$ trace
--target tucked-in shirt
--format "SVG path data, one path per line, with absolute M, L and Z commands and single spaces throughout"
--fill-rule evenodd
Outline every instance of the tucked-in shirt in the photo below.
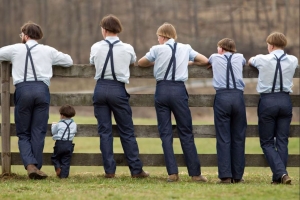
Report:
M 67 141 L 68 139 L 68 137 L 69 131 L 65 129 L 68 127 L 67 126 L 64 122 L 66 122 L 68 125 L 71 121 L 72 122 L 69 126 L 70 130 L 69 142 L 73 140 L 75 135 L 77 132 L 77 124 L 72 120 L 74 119 L 63 119 L 58 122 L 59 123 L 53 124 L 52 123 L 51 130 L 53 136 L 53 140 L 61 140 Z M 64 133 L 64 131 L 66 133 L 65 134 L 63 138 L 63 140 L 62 137 Z
M 243 80 L 243 66 L 245 65 L 246 61 L 242 54 L 238 53 L 234 53 L 233 56 L 232 53 L 231 52 L 227 52 L 222 55 L 217 53 L 213 54 L 209 57 L 209 63 L 211 63 L 213 72 L 213 86 L 215 90 L 226 89 L 227 82 L 226 80 L 227 68 L 227 64 L 228 62 L 225 56 L 226 54 L 227 58 L 229 58 L 231 54 L 232 56 L 231 60 L 232 67 L 236 85 L 237 89 L 244 91 L 245 84 Z M 229 72 L 229 89 L 233 89 L 234 88 L 233 81 L 230 71 Z
M 255 67 L 259 70 L 258 83 L 256 89 L 258 93 L 271 93 L 272 91 L 273 83 L 277 62 L 275 55 L 279 58 L 284 54 L 284 50 L 273 50 L 270 54 L 264 55 L 261 54 L 254 57 L 250 60 L 250 64 Z M 295 70 L 298 66 L 298 60 L 295 56 L 286 54 L 280 61 L 282 72 L 283 87 L 283 91 L 286 92 L 292 93 L 293 82 L 293 78 Z M 277 78 L 274 92 L 280 92 L 280 82 L 279 69 L 278 71 Z
M 157 81 L 162 80 L 164 80 L 164 77 L 168 67 L 172 55 L 172 51 L 169 45 L 166 44 L 169 44 L 174 48 L 175 39 L 170 39 L 162 45 L 156 45 L 150 48 L 150 50 L 145 56 L 147 60 L 151 62 L 155 62 L 154 65 L 154 77 L 155 77 Z M 194 51 L 191 47 L 191 46 L 187 44 L 177 43 L 175 58 L 176 56 L 176 64 L 175 81 L 186 81 L 188 78 L 188 61 L 194 61 L 194 58 L 197 56 L 198 52 Z M 172 73 L 173 63 L 167 77 L 167 80 L 172 80 Z
M 113 45 L 113 53 L 114 69 L 117 80 L 128 84 L 129 82 L 130 72 L 129 65 L 136 61 L 136 55 L 132 46 L 121 41 Z M 91 47 L 90 58 L 90 64 L 95 65 L 96 73 L 94 79 L 98 80 L 101 76 L 104 65 L 109 49 L 109 44 L 104 40 L 96 43 Z M 111 67 L 111 62 L 109 58 L 107 65 L 104 76 L 104 79 L 114 80 L 113 77 Z M 116 37 L 117 36 L 111 37 L 111 36 L 104 39 L 108 40 L 111 44 L 120 38 Z
M 33 61 L 34 67 L 38 81 L 43 81 L 46 85 L 50 86 L 50 80 L 53 76 L 52 67 L 54 65 L 59 65 L 64 67 L 68 67 L 73 65 L 73 61 L 69 55 L 63 53 L 58 51 L 54 48 L 46 45 L 39 44 L 30 50 Z M 27 50 L 26 45 L 22 43 L 11 45 L 0 48 L 0 61 L 12 61 L 12 70 L 13 84 L 15 85 L 24 81 L 25 65 Z M 26 81 L 35 81 L 34 75 L 32 69 L 32 67 L 29 56 L 28 60 Z M 29 48 L 38 43 L 34 40 L 29 40 L 25 43 L 29 46 Z

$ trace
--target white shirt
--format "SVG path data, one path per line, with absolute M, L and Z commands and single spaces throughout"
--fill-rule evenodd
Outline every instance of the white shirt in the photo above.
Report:
M 66 133 L 65 131 L 67 127 L 67 125 L 62 121 L 65 121 L 68 125 L 71 121 L 72 123 L 69 125 L 70 131 L 69 141 L 72 141 L 74 137 L 77 132 L 77 124 L 72 120 L 74 119 L 63 119 L 58 122 L 59 123 L 53 124 L 52 123 L 51 130 L 53 136 L 53 140 L 61 140 L 62 137 L 64 132 L 65 132 L 65 136 L 64 134 L 63 140 L 67 140 L 68 138 L 69 131 L 67 129 Z
M 258 93 L 271 93 L 273 84 L 277 61 L 276 57 L 273 55 L 276 55 L 278 59 L 279 58 L 284 54 L 284 50 L 275 50 L 270 53 L 271 54 L 263 55 L 261 54 L 254 57 L 250 60 L 252 66 L 256 67 L 259 71 L 257 88 L 256 88 Z M 283 57 L 280 62 L 282 71 L 283 81 L 283 91 L 292 93 L 293 92 L 291 88 L 293 87 L 293 78 L 295 71 L 295 70 L 298 66 L 298 60 L 295 56 L 285 54 L 287 55 Z M 278 71 L 277 78 L 274 92 L 280 92 L 280 82 L 279 69 Z
M 68 67 L 73 65 L 73 61 L 69 55 L 58 51 L 54 48 L 43 44 L 39 44 L 30 50 L 32 57 L 34 66 L 38 82 L 39 81 L 43 81 L 46 85 L 50 86 L 50 80 L 53 76 L 52 67 L 54 65 L 59 65 L 64 67 Z M 11 45 L 0 48 L 0 61 L 12 61 L 12 70 L 13 84 L 15 85 L 24 81 L 25 63 L 27 51 L 25 44 L 21 43 Z M 27 75 L 26 81 L 35 81 L 31 63 L 28 56 Z M 29 40 L 25 43 L 30 47 L 38 43 L 34 40 Z
M 162 45 L 157 45 L 153 46 L 150 50 L 145 56 L 147 60 L 151 62 L 155 62 L 154 67 L 154 77 L 155 77 L 157 81 L 162 80 L 164 80 L 164 77 L 168 67 L 172 55 L 172 51 L 171 48 L 166 44 L 170 44 L 173 48 L 174 46 L 175 40 L 170 38 L 167 42 Z M 194 61 L 194 59 L 197 55 L 199 53 L 195 51 L 191 48 L 191 46 L 187 44 L 177 43 L 175 58 L 176 56 L 176 64 L 175 81 L 186 81 L 188 78 L 188 61 Z M 172 73 L 173 65 L 172 65 L 166 80 L 172 80 Z
M 231 62 L 234 76 L 237 89 L 244 91 L 245 84 L 243 80 L 243 66 L 245 65 L 246 61 L 242 54 L 238 53 L 234 53 L 233 56 L 232 53 L 227 51 L 224 55 L 218 54 L 217 53 L 213 54 L 209 57 L 209 61 L 212 65 L 213 75 L 213 87 L 217 90 L 222 89 L 226 89 L 227 81 L 226 83 L 227 65 L 227 60 L 225 57 L 225 55 L 229 58 L 232 54 L 231 60 Z M 234 87 L 231 74 L 229 71 L 229 88 L 231 89 L 235 88 Z
M 113 53 L 114 69 L 117 80 L 128 84 L 129 82 L 130 72 L 129 65 L 136 61 L 136 55 L 132 46 L 121 41 L 113 45 Z M 95 65 L 96 73 L 94 79 L 97 80 L 102 77 L 101 76 L 104 65 L 109 49 L 109 45 L 106 41 L 102 40 L 102 41 L 96 43 L 91 47 L 90 58 L 90 64 Z M 111 66 L 111 62 L 109 58 L 104 76 L 104 79 L 114 80 L 112 75 Z M 106 37 L 105 39 L 112 43 L 120 39 L 115 36 L 113 37 Z

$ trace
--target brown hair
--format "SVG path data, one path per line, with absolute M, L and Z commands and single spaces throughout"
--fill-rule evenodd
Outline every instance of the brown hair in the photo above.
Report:
M 74 108 L 70 105 L 66 104 L 67 105 L 63 105 L 59 110 L 59 113 L 64 116 L 68 118 L 70 118 L 74 117 L 76 113 Z
M 104 29 L 115 34 L 119 33 L 121 32 L 123 28 L 122 29 L 122 25 L 119 19 L 115 16 L 111 14 L 109 15 L 108 15 L 102 18 L 101 23 L 100 21 L 100 26 Z
M 37 24 L 34 23 L 30 21 L 26 23 L 21 27 L 21 32 L 22 32 L 26 35 L 32 39 L 38 40 L 43 38 L 43 33 L 41 27 Z
M 223 38 L 225 39 L 220 40 L 217 45 L 219 46 L 217 47 L 221 47 L 223 50 L 228 51 L 234 53 L 232 52 L 236 52 L 236 47 L 235 43 L 232 39 L 228 38 Z
M 286 47 L 287 43 L 287 41 L 286 36 L 282 33 L 278 32 L 274 32 L 272 33 L 267 37 L 266 42 L 277 47 L 282 48 Z
M 175 27 L 171 24 L 167 23 L 165 23 L 159 27 L 156 34 L 160 36 L 162 36 L 170 39 L 171 38 L 175 39 L 175 40 L 177 39 L 177 35 Z

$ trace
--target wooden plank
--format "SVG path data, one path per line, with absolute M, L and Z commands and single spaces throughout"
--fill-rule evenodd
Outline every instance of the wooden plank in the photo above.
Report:
M 60 66 L 53 66 L 53 78 L 59 77 L 62 78 L 66 77 L 73 78 L 93 78 L 95 75 L 95 68 L 93 65 L 87 64 L 77 64 L 67 68 Z M 207 69 L 207 66 L 189 66 L 189 78 L 212 78 L 212 71 L 211 69 Z M 153 75 L 153 67 L 149 67 L 145 68 L 144 67 L 132 66 L 134 67 L 130 67 L 130 77 L 133 78 L 154 78 Z M 258 76 L 258 71 L 256 68 L 245 65 L 244 68 L 243 73 L 243 77 L 246 78 L 257 78 Z M 294 78 L 300 78 L 299 72 L 299 68 L 296 68 Z M 1 73 L 0 76 L 1 78 Z
M 135 125 L 134 128 L 136 137 L 139 138 L 159 138 L 159 134 L 158 132 L 157 125 Z M 194 125 L 193 128 L 193 133 L 195 138 L 215 138 L 215 130 L 214 125 Z M 91 124 L 78 124 L 78 132 L 75 137 L 99 137 L 98 133 L 97 132 L 97 125 Z M 258 126 L 256 125 L 248 125 L 246 132 L 246 137 L 258 137 Z M 290 128 L 290 137 L 300 137 L 300 125 L 291 125 Z M 113 125 L 112 130 L 114 138 L 115 137 L 119 137 L 118 130 L 116 125 Z M 11 136 L 16 136 L 15 124 L 11 124 L 10 129 Z M 172 126 L 174 137 L 174 138 L 178 138 L 177 130 L 176 125 Z M 48 124 L 47 135 L 48 137 L 52 136 L 51 133 L 51 124 Z
M 1 111 L 2 115 L 1 128 L 2 149 L 1 153 L 2 167 L 2 174 L 7 173 L 11 174 L 11 158 L 10 137 L 10 128 L 11 130 L 10 123 L 10 66 L 8 62 L 2 62 L 1 70 L 0 70 L 2 75 L 1 78 Z
M 74 153 L 72 158 L 71 165 L 74 166 L 103 166 L 102 157 L 101 153 Z M 165 166 L 164 158 L 164 154 L 140 154 L 140 158 L 145 166 Z M 269 167 L 265 159 L 263 154 L 245 154 L 246 163 L 245 163 L 246 167 Z M 201 166 L 206 167 L 217 166 L 217 154 L 199 154 L 198 157 L 200 158 Z M 300 155 L 293 154 L 289 156 L 287 167 L 300 167 Z M 125 157 L 122 153 L 113 154 L 118 166 L 127 166 L 127 162 Z M 12 153 L 12 165 L 22 165 L 22 161 L 19 153 Z M 51 157 L 52 153 L 43 153 L 43 165 L 52 165 L 51 161 Z M 185 163 L 184 158 L 182 154 L 175 154 L 178 166 L 186 166 Z
M 61 106 L 65 104 L 69 104 L 75 106 L 93 106 L 92 95 L 94 94 L 90 93 L 75 93 L 71 94 L 55 93 L 50 94 L 51 99 L 50 106 Z M 213 105 L 215 94 L 193 94 L 189 96 L 189 107 L 213 107 Z M 133 107 L 154 107 L 154 94 L 130 94 L 130 105 Z M 244 94 L 245 102 L 246 107 L 257 107 L 259 99 L 259 94 Z M 290 95 L 293 107 L 300 107 L 300 95 Z M 13 94 L 10 94 L 10 106 L 14 107 Z

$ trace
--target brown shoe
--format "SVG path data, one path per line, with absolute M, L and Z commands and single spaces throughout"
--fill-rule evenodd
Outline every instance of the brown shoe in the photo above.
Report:
M 36 166 L 32 164 L 28 164 L 30 165 L 26 165 L 28 166 L 26 167 L 28 175 L 30 179 L 44 179 L 48 177 L 45 173 L 36 168 Z
M 232 182 L 231 178 L 221 178 L 221 180 L 216 183 L 220 184 L 231 184 Z
M 61 172 L 61 168 L 56 168 L 55 171 L 56 171 L 56 175 L 59 177 Z
M 142 171 L 141 173 L 130 176 L 133 178 L 144 178 L 149 177 L 150 174 L 148 172 Z
M 246 181 L 242 178 L 240 179 L 232 179 L 232 183 L 244 183 Z
M 192 176 L 192 181 L 201 182 L 207 182 L 208 181 L 206 177 L 201 175 L 197 176 Z
M 288 175 L 284 174 L 282 177 L 281 182 L 283 184 L 291 184 L 291 180 L 292 181 L 290 177 Z
M 115 174 L 105 174 L 105 176 L 103 177 L 108 178 L 115 178 Z
M 167 182 L 175 182 L 179 180 L 179 178 L 178 174 L 173 174 L 169 175 L 169 176 L 167 180 Z

